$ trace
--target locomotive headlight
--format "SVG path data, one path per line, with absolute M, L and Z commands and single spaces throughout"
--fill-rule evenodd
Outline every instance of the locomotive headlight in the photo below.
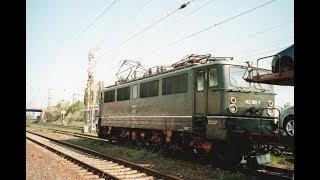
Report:
M 268 107 L 272 107 L 273 106 L 273 102 L 274 101 L 270 100 L 268 102 Z
M 269 109 L 268 108 L 267 113 L 269 116 L 273 116 L 275 114 L 275 110 L 273 109 Z
M 229 107 L 229 111 L 232 113 L 236 113 L 237 111 L 237 106 L 235 104 L 231 104 Z
M 235 97 L 231 97 L 230 99 L 230 103 L 233 104 L 237 103 L 236 102 L 236 98 Z

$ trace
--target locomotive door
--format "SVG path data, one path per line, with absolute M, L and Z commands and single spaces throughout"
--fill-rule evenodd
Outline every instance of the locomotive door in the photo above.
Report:
M 206 118 L 207 112 L 207 90 L 208 92 L 207 84 L 207 68 L 203 68 L 199 69 L 196 69 L 195 74 L 195 89 L 194 107 L 193 128 L 193 132 L 203 138 L 206 134 L 206 126 L 207 122 Z

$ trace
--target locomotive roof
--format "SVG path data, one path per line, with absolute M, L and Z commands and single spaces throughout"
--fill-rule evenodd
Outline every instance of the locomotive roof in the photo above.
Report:
M 180 71 L 184 71 L 196 68 L 202 67 L 219 64 L 228 65 L 234 65 L 243 66 L 247 66 L 247 64 L 243 62 L 236 61 L 228 59 L 225 59 L 221 60 L 216 60 L 201 64 L 191 64 L 184 66 L 179 67 L 164 71 L 165 72 L 157 73 L 145 76 L 127 81 L 120 84 L 116 84 L 105 87 L 104 86 L 104 90 L 108 88 L 115 87 L 124 86 L 128 84 L 129 83 L 141 80 L 146 79 L 153 77 L 160 76 L 171 73 L 179 72 Z

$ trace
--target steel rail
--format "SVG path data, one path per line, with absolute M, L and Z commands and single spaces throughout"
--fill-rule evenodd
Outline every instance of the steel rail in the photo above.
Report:
M 283 175 L 281 176 L 278 175 L 274 177 L 277 177 L 287 179 L 292 177 L 290 177 L 294 172 L 294 170 L 284 169 L 285 168 L 280 168 L 264 165 L 257 165 L 255 174 L 259 174 L 263 176 L 270 176 L 270 173 L 274 173 L 281 174 Z M 71 132 L 62 130 L 50 129 L 57 133 L 69 135 L 82 138 L 86 138 L 103 141 L 107 141 L 105 139 L 99 138 L 95 136 L 81 133 Z M 259 170 L 265 170 L 271 172 L 269 173 L 259 172 Z M 272 177 L 275 175 L 271 175 Z
M 40 146 L 45 148 L 53 152 L 66 159 L 76 163 L 77 164 L 81 166 L 85 169 L 86 169 L 91 172 L 92 172 L 97 175 L 103 178 L 113 179 L 114 180 L 119 180 L 116 177 L 106 173 L 84 162 L 72 157 L 72 156 L 67 155 L 67 154 L 57 150 L 40 142 L 28 137 L 25 138 L 35 143 Z M 34 133 L 28 132 L 32 134 Z
M 26 132 L 36 135 L 49 140 L 58 144 L 66 146 L 80 151 L 97 157 L 114 162 L 120 164 L 124 166 L 129 167 L 140 172 L 145 173 L 151 176 L 153 176 L 160 179 L 177 180 L 181 180 L 180 178 L 170 175 L 165 174 L 149 168 L 141 166 L 137 164 L 124 160 L 108 155 L 92 150 L 76 145 L 65 142 L 55 139 L 49 137 L 33 132 L 26 130 Z

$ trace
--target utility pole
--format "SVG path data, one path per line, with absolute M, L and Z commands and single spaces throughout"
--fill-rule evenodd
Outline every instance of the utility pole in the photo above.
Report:
M 94 110 L 95 102 L 95 98 L 96 100 L 95 95 L 95 91 L 93 91 L 92 99 L 91 114 L 91 125 L 95 124 L 94 123 L 94 119 L 95 109 Z
M 87 98 L 87 124 L 90 118 L 90 103 L 91 89 L 91 78 L 92 78 L 90 73 L 88 71 L 88 80 L 87 84 L 88 83 Z
M 95 94 L 96 88 L 92 86 L 94 86 L 94 82 L 92 69 L 93 69 L 97 62 L 94 55 L 97 50 L 101 49 L 98 45 L 97 48 L 94 49 L 89 51 L 88 57 L 88 61 L 89 61 L 87 73 L 88 73 L 87 88 L 87 126 L 90 132 L 94 124 L 93 122 L 94 120 L 94 112 Z M 90 107 L 90 103 L 91 105 L 91 110 Z M 92 93 L 92 97 L 91 95 Z M 89 125 L 90 123 L 90 127 Z

